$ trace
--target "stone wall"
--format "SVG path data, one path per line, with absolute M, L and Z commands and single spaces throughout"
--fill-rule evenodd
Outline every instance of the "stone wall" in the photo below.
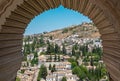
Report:
M 98 28 L 101 35 L 101 39 L 103 40 L 102 45 L 103 43 L 103 51 L 104 49 L 103 59 L 105 63 L 107 66 L 107 70 L 109 71 L 111 78 L 115 81 L 120 81 L 120 35 L 120 1 L 118 0 L 1 0 L 0 3 L 0 81 L 14 81 L 15 79 L 17 70 L 20 68 L 23 55 L 22 54 L 22 40 L 24 31 L 28 24 L 34 17 L 43 12 L 47 10 L 55 8 L 59 6 L 59 5 L 63 5 L 65 7 L 79 12 L 82 13 L 90 18 L 95 24 Z

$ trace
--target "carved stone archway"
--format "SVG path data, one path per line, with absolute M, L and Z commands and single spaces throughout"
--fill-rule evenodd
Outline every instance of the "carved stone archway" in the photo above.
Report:
M 101 38 L 103 41 L 103 51 L 104 49 L 103 59 L 106 65 L 107 65 L 107 69 L 110 74 L 111 78 L 115 81 L 120 81 L 120 0 L 1 0 L 0 3 L 0 81 L 15 81 L 16 74 L 18 69 L 20 68 L 22 59 L 23 56 L 21 51 L 22 45 L 22 40 L 24 31 L 28 24 L 34 17 L 43 12 L 47 10 L 55 8 L 59 6 L 60 5 L 62 5 L 67 8 L 72 9 L 76 11 L 80 12 L 89 17 L 95 24 L 98 28 L 100 32 L 101 36 Z

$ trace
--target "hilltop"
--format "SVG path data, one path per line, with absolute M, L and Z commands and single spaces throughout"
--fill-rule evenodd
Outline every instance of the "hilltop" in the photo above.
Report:
M 44 36 L 49 37 L 51 36 L 55 39 L 60 38 L 58 39 L 62 39 L 74 34 L 80 35 L 78 36 L 81 38 L 93 38 L 100 37 L 99 31 L 98 30 L 96 26 L 92 23 L 83 23 L 79 25 L 69 26 L 71 27 L 66 27 L 66 28 L 53 31 L 43 34 Z

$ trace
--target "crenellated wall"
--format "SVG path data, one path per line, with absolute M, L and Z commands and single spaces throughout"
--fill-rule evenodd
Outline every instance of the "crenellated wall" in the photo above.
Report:
M 77 11 L 89 17 L 94 23 L 98 28 L 101 35 L 101 39 L 103 40 L 102 45 L 103 43 L 103 50 L 104 54 L 103 55 L 103 59 L 106 65 L 107 65 L 107 69 L 110 74 L 111 78 L 112 78 L 111 81 L 120 81 L 120 0 L 1 0 L 0 3 L 0 81 L 15 81 L 16 74 L 18 69 L 20 68 L 23 55 L 22 54 L 22 42 L 23 34 L 29 22 L 36 16 L 44 12 L 44 11 L 58 7 L 60 5 L 62 5 L 67 8 L 70 9 Z

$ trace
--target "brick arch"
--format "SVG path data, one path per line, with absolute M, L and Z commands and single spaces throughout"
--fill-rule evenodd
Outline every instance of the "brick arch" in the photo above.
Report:
M 59 5 L 63 5 L 65 7 L 69 9 L 72 9 L 81 13 L 89 17 L 95 24 L 98 28 L 101 35 L 101 39 L 103 40 L 103 48 L 104 50 L 103 59 L 107 66 L 107 70 L 109 71 L 111 78 L 115 81 L 119 81 L 120 79 L 120 34 L 120 23 L 119 25 L 120 19 L 120 1 L 118 0 L 8 0 L 4 1 L 0 1 L 0 81 L 14 81 L 16 76 L 17 70 L 20 68 L 22 59 L 23 56 L 21 51 L 22 45 L 22 40 L 24 31 L 28 24 L 31 20 L 32 19 L 39 14 L 47 10 L 55 8 L 59 6 Z

